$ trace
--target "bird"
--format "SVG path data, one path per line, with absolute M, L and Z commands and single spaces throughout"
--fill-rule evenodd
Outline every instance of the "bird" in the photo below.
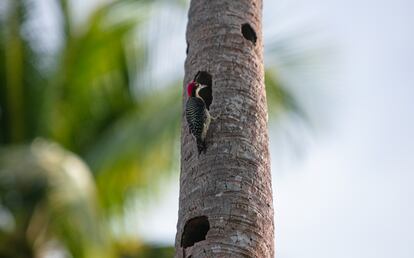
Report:
M 197 146 L 198 153 L 199 155 L 206 150 L 205 140 L 212 118 L 207 108 L 204 99 L 200 95 L 201 91 L 208 88 L 208 85 L 203 85 L 195 81 L 191 81 L 187 86 L 187 90 L 188 98 L 186 104 L 185 115 L 187 123 L 188 124 L 190 133 L 195 137 Z

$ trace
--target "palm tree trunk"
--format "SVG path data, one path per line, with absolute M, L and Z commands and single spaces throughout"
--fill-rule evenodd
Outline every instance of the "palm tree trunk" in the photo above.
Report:
M 212 101 L 209 112 L 218 119 L 212 121 L 206 140 L 207 151 L 198 155 L 195 139 L 189 134 L 188 127 L 183 114 L 182 131 L 179 215 L 176 239 L 176 257 L 274 257 L 274 230 L 270 164 L 268 146 L 267 121 L 267 108 L 264 81 L 262 25 L 262 0 L 191 0 L 187 32 L 188 54 L 185 65 L 185 85 L 195 78 L 199 83 L 210 85 L 212 92 Z M 184 104 L 187 98 L 185 94 Z

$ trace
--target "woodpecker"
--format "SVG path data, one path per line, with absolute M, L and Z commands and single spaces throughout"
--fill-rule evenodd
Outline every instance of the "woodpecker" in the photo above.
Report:
M 198 82 L 192 81 L 187 86 L 188 99 L 186 103 L 186 108 L 185 112 L 187 123 L 189 127 L 190 132 L 196 139 L 197 146 L 199 154 L 206 150 L 205 141 L 206 135 L 211 121 L 211 117 L 209 112 L 206 107 L 204 99 L 199 95 L 200 91 L 209 86 L 199 84 Z

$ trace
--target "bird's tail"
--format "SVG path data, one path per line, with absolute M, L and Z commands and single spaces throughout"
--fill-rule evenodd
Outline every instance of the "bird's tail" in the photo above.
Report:
M 203 151 L 205 154 L 206 149 L 206 145 L 205 142 L 200 139 L 197 139 L 197 144 L 198 152 L 199 156 Z

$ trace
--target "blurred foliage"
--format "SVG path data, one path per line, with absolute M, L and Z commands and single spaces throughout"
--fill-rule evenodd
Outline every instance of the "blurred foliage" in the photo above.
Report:
M 62 43 L 55 53 L 43 53 L 36 44 L 36 32 L 26 33 L 28 24 L 32 23 L 34 2 L 27 0 L 8 1 L 7 10 L 0 13 L 0 142 L 3 147 L 0 154 L 0 208 L 11 218 L 5 228 L 0 227 L 0 257 L 37 257 L 53 241 L 57 241 L 58 249 L 69 251 L 71 257 L 121 257 L 122 250 L 115 252 L 108 251 L 109 242 L 117 242 L 108 231 L 108 221 L 114 213 L 122 213 L 124 203 L 129 199 L 149 191 L 172 168 L 180 121 L 180 91 L 177 83 L 172 82 L 168 90 L 147 92 L 137 96 L 140 92 L 133 83 L 135 73 L 132 69 L 143 69 L 147 60 L 141 57 L 148 47 L 133 40 L 136 31 L 147 18 L 145 14 L 153 1 L 113 1 L 96 9 L 82 26 L 75 28 L 70 10 L 70 1 L 57 1 L 62 16 L 61 27 L 63 32 L 59 39 Z M 143 253 L 150 253 L 151 248 L 136 241 Z M 73 153 L 77 153 L 88 165 L 74 166 L 83 164 Z M 11 225 L 16 225 L 9 231 L 5 230 Z M 49 141 L 37 140 L 40 136 Z M 87 184 L 82 189 L 79 184 Z M 91 174 L 86 166 L 92 169 Z
M 306 114 L 304 110 L 293 96 L 285 87 L 281 82 L 277 76 L 276 70 L 271 69 L 267 69 L 265 73 L 265 81 L 269 115 L 272 117 L 277 117 L 278 114 L 289 112 L 294 113 L 306 120 Z
M 125 242 L 113 236 L 109 226 L 111 218 L 122 216 L 127 200 L 153 194 L 158 182 L 169 174 L 178 154 L 178 142 L 181 111 L 181 83 L 171 81 L 153 90 L 143 90 L 143 85 L 137 85 L 135 76 L 146 70 L 149 48 L 144 42 L 135 40 L 136 33 L 149 18 L 148 11 L 152 4 L 163 1 L 125 0 L 112 1 L 95 9 L 85 22 L 75 27 L 69 0 L 56 1 L 58 10 L 61 15 L 59 45 L 54 52 L 44 51 L 35 38 L 43 32 L 29 27 L 36 19 L 33 14 L 36 0 L 8 0 L 4 11 L 0 9 L 0 247 L 0 257 L 45 257 L 49 251 L 57 250 L 67 257 L 83 258 L 106 257 L 173 257 L 173 248 L 150 246 L 138 241 Z M 267 96 L 271 113 L 279 114 L 287 111 L 304 114 L 296 101 L 281 84 L 275 73 L 266 71 Z M 174 2 L 182 7 L 185 1 L 177 0 Z
M 140 10 L 139 14 L 145 13 L 149 1 L 115 1 L 96 10 L 81 30 L 75 31 L 71 26 L 66 1 L 61 1 L 61 8 L 64 15 L 63 26 L 65 30 L 63 45 L 55 55 L 54 66 L 45 71 L 41 69 L 38 54 L 29 38 L 22 36 L 18 27 L 25 23 L 25 12 L 29 12 L 27 1 L 20 0 L 13 3 L 12 9 L 16 15 L 10 14 L 5 23 L 18 20 L 15 30 L 5 24 L 1 26 L 3 39 L 0 50 L 3 56 L 0 74 L 1 86 L 1 144 L 11 144 L 28 142 L 39 136 L 57 142 L 67 149 L 81 156 L 92 169 L 102 193 L 101 197 L 104 207 L 122 207 L 124 196 L 136 184 L 147 186 L 155 171 L 159 171 L 163 174 L 171 165 L 171 154 L 178 131 L 180 108 L 178 84 L 167 91 L 159 91 L 138 97 L 134 96 L 133 74 L 129 71 L 130 67 L 141 68 L 144 61 L 138 58 L 131 60 L 127 56 L 139 56 L 146 51 L 146 46 L 134 44 L 134 48 L 127 45 L 131 40 L 134 31 L 144 19 L 143 15 L 124 15 L 135 10 Z M 8 53 L 20 53 L 9 57 Z M 155 168 L 149 168 L 152 163 Z
M 174 257 L 174 247 L 156 246 L 157 245 L 151 246 L 137 246 L 134 242 L 124 241 L 123 243 L 119 243 L 117 244 L 115 249 L 119 250 L 120 257 L 125 258 L 138 258 L 155 257 L 153 258 L 160 257 L 166 258 L 169 257 Z
M 105 245 L 98 223 L 99 214 L 96 205 L 96 191 L 90 171 L 87 167 L 78 157 L 55 144 L 49 143 L 43 140 L 36 140 L 29 146 L 17 146 L 0 149 L 0 209 L 2 214 L 13 214 L 8 223 L 0 227 L 0 253 L 2 257 L 33 257 L 49 242 L 55 238 L 63 240 L 65 244 L 69 249 L 74 257 L 106 257 Z

